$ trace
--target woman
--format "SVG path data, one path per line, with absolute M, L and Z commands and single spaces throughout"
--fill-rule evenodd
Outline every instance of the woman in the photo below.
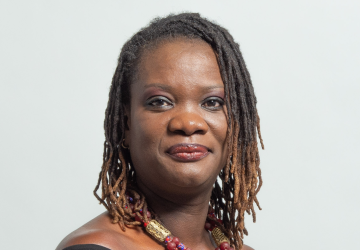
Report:
M 106 138 L 104 146 L 103 165 L 94 194 L 108 211 L 92 220 L 69 235 L 60 243 L 57 249 L 75 250 L 80 249 L 216 249 L 252 249 L 242 244 L 242 238 L 247 232 L 244 226 L 244 211 L 251 213 L 255 222 L 254 202 L 259 206 L 256 195 L 261 186 L 257 134 L 261 140 L 255 95 L 248 72 L 238 46 L 227 30 L 195 14 L 185 13 L 156 20 L 133 36 L 124 46 L 121 52 L 111 86 L 104 125 Z M 95 192 L 101 187 L 101 198 Z

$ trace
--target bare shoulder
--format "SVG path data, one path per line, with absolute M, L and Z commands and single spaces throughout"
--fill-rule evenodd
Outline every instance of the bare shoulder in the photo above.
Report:
M 119 249 L 118 244 L 115 242 L 114 237 L 110 236 L 112 232 L 104 230 L 84 230 L 80 228 L 71 233 L 62 240 L 56 249 L 57 250 L 62 250 L 67 247 L 75 245 L 88 244 L 94 244 L 106 247 L 113 250 L 118 249 Z
M 242 250 L 255 250 L 249 246 L 245 245 L 244 244 Z
M 67 247 L 75 245 L 86 244 L 94 244 L 106 247 L 112 250 L 119 250 L 124 249 L 121 242 L 121 230 L 117 224 L 112 224 L 110 219 L 107 214 L 108 213 L 103 213 L 89 222 L 74 231 L 65 237 L 60 243 L 55 250 L 62 250 Z

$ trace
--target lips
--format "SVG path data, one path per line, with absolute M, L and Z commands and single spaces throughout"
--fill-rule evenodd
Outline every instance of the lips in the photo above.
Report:
M 207 156 L 210 152 L 210 150 L 206 147 L 202 145 L 198 144 L 176 144 L 168 149 L 167 152 L 172 158 L 178 161 L 187 162 L 191 162 L 200 160 Z

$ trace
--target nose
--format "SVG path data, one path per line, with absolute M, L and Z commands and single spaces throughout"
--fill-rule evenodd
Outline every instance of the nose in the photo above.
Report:
M 208 125 L 204 119 L 203 118 L 203 117 L 196 113 L 188 112 L 184 112 L 177 115 L 171 119 L 168 125 L 168 128 L 171 132 L 188 136 L 190 136 L 194 134 L 204 134 L 209 130 Z

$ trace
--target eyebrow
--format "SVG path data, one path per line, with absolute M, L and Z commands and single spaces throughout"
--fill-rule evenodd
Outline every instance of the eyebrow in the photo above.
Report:
M 145 85 L 145 89 L 146 88 L 154 87 L 159 88 L 163 90 L 168 91 L 172 89 L 172 87 L 168 85 L 164 84 L 156 83 L 151 83 L 153 84 L 149 84 Z
M 163 90 L 168 91 L 172 89 L 172 87 L 168 85 L 159 83 L 151 83 L 153 84 L 149 84 L 144 87 L 147 88 L 154 87 L 159 88 Z M 208 86 L 203 89 L 209 90 L 216 89 L 221 88 L 219 89 L 224 89 L 224 86 L 214 85 L 210 86 Z
M 224 89 L 224 86 L 212 85 L 214 86 L 209 86 L 204 88 L 209 90 L 213 89 L 216 89 L 221 88 L 219 89 Z

